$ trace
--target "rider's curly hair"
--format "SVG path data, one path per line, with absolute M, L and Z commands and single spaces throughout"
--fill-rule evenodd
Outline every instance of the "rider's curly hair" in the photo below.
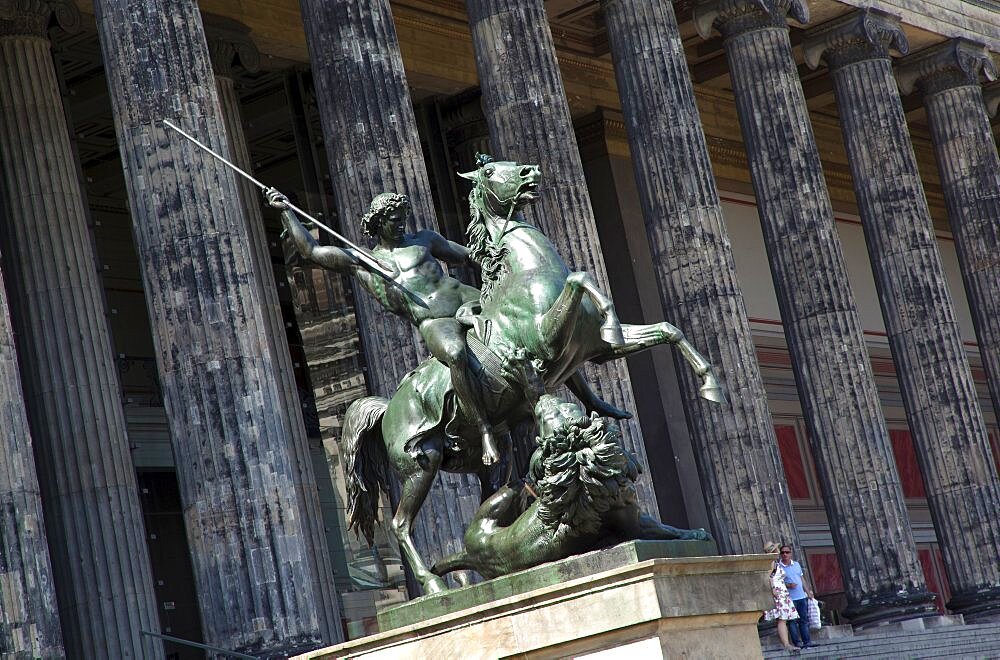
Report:
M 378 195 L 371 201 L 369 211 L 362 216 L 361 221 L 363 233 L 367 236 L 375 238 L 378 234 L 379 226 L 387 213 L 402 208 L 412 208 L 407 196 L 399 193 L 386 192 Z

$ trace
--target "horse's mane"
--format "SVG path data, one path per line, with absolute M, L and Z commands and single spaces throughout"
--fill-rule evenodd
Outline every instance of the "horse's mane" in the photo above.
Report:
M 543 476 L 538 480 L 538 516 L 542 523 L 554 531 L 557 536 L 570 533 L 590 534 L 599 532 L 602 524 L 602 514 L 614 506 L 637 499 L 633 484 L 642 470 L 635 457 L 621 446 L 621 434 L 617 424 L 593 414 L 589 418 L 583 417 L 560 426 L 550 438 L 541 438 Z
M 482 278 L 481 299 L 487 301 L 496 285 L 503 275 L 505 267 L 503 261 L 509 251 L 507 247 L 494 244 L 486 227 L 482 208 L 480 184 L 477 182 L 469 194 L 470 222 L 466 230 L 471 258 L 480 265 Z

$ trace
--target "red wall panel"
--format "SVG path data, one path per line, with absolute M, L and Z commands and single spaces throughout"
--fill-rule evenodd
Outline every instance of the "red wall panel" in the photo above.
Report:
M 789 494 L 792 499 L 811 499 L 803 461 L 798 442 L 796 428 L 790 425 L 775 425 L 775 429 L 779 450 L 783 465 Z
M 901 481 L 903 491 L 905 498 L 926 498 L 926 492 L 916 459 L 915 451 L 910 432 L 906 430 L 890 430 L 890 435 L 897 468 Z

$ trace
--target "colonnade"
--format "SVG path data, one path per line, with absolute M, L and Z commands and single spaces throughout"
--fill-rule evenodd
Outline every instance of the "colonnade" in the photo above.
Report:
M 336 595 L 255 193 L 240 186 L 229 171 L 169 133 L 160 120 L 171 119 L 248 165 L 228 69 L 237 53 L 245 66 L 255 53 L 234 26 L 203 25 L 194 0 L 96 0 L 95 7 L 171 434 L 206 643 L 244 652 L 279 653 L 335 642 L 341 637 Z M 0 348 L 15 330 L 20 352 L 20 382 L 9 347 L 0 362 L 5 418 L 0 444 L 26 468 L 0 470 L 0 493 L 17 492 L 14 523 L 0 517 L 0 543 L 46 547 L 39 527 L 27 537 L 16 529 L 38 520 L 38 500 L 20 399 L 34 440 L 51 566 L 40 559 L 33 570 L 52 573 L 67 653 L 91 657 L 155 657 L 162 651 L 139 631 L 158 629 L 149 563 L 92 243 L 47 39 L 50 21 L 73 22 L 73 2 L 22 2 L 13 16 L 0 15 L 0 173 L 7 188 L 0 211 L 10 316 L 0 295 Z M 994 67 L 984 47 L 955 39 L 892 63 L 908 47 L 899 21 L 875 10 L 858 10 L 807 30 L 802 46 L 808 65 L 829 68 L 888 337 L 956 610 L 974 618 L 1000 610 L 1000 489 L 897 88 L 919 91 L 928 116 L 945 198 L 995 410 L 1000 402 L 1000 261 L 994 256 L 1000 222 L 1000 166 L 978 77 Z M 809 22 L 801 0 L 709 0 L 694 5 L 694 20 L 702 36 L 721 33 L 792 365 L 853 621 L 862 624 L 926 614 L 932 607 L 913 539 L 786 22 Z M 713 532 L 723 553 L 757 553 L 765 539 L 797 537 L 767 400 L 674 10 L 668 2 L 601 0 L 663 313 L 709 356 L 723 377 L 731 406 L 702 402 L 694 376 L 679 368 L 681 393 Z M 378 191 L 409 194 L 419 226 L 436 228 L 431 193 L 388 0 L 302 1 L 302 13 L 339 215 L 355 219 Z M 491 144 L 503 157 L 541 164 L 553 190 L 533 216 L 573 265 L 608 280 L 543 1 L 467 0 Z M 387 394 L 423 353 L 412 330 L 360 295 L 356 301 L 372 393 Z M 0 620 L 0 636 L 36 622 L 54 648 L 60 644 L 49 579 L 36 579 L 20 620 Z M 628 408 L 635 396 L 623 365 L 593 371 L 607 399 Z M 425 548 L 455 544 L 462 530 L 452 506 L 431 497 L 441 529 L 420 539 Z M 645 461 L 646 443 L 633 423 L 628 443 Z M 653 510 L 652 475 L 642 488 L 644 503 Z M 360 241 L 360 227 L 346 220 L 343 232 Z M 451 486 L 471 495 L 475 485 L 460 479 Z

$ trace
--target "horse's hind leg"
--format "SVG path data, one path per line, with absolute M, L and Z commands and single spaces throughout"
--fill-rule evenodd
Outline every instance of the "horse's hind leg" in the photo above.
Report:
M 592 361 L 600 363 L 613 359 L 618 359 L 660 344 L 674 344 L 697 375 L 703 379 L 703 383 L 699 390 L 699 395 L 703 398 L 718 403 L 726 403 L 725 394 L 710 362 L 693 345 L 676 326 L 664 321 L 659 323 L 647 325 L 638 325 L 624 324 L 622 328 L 625 341 L 623 345 L 614 347 L 603 355 L 596 357 Z
M 591 299 L 596 308 L 600 311 L 604 319 L 600 329 L 601 337 L 605 342 L 613 346 L 618 346 L 625 343 L 622 325 L 616 314 L 612 300 L 599 289 L 589 274 L 585 276 L 582 286 Z
M 447 589 L 443 580 L 429 571 L 413 542 L 411 536 L 411 529 L 417 513 L 424 502 L 440 466 L 443 454 L 443 441 L 439 436 L 422 440 L 422 460 L 418 461 L 409 460 L 409 470 L 399 470 L 401 475 L 405 474 L 402 484 L 402 490 L 399 504 L 391 525 L 399 543 L 400 548 L 407 562 L 426 594 L 436 593 Z

